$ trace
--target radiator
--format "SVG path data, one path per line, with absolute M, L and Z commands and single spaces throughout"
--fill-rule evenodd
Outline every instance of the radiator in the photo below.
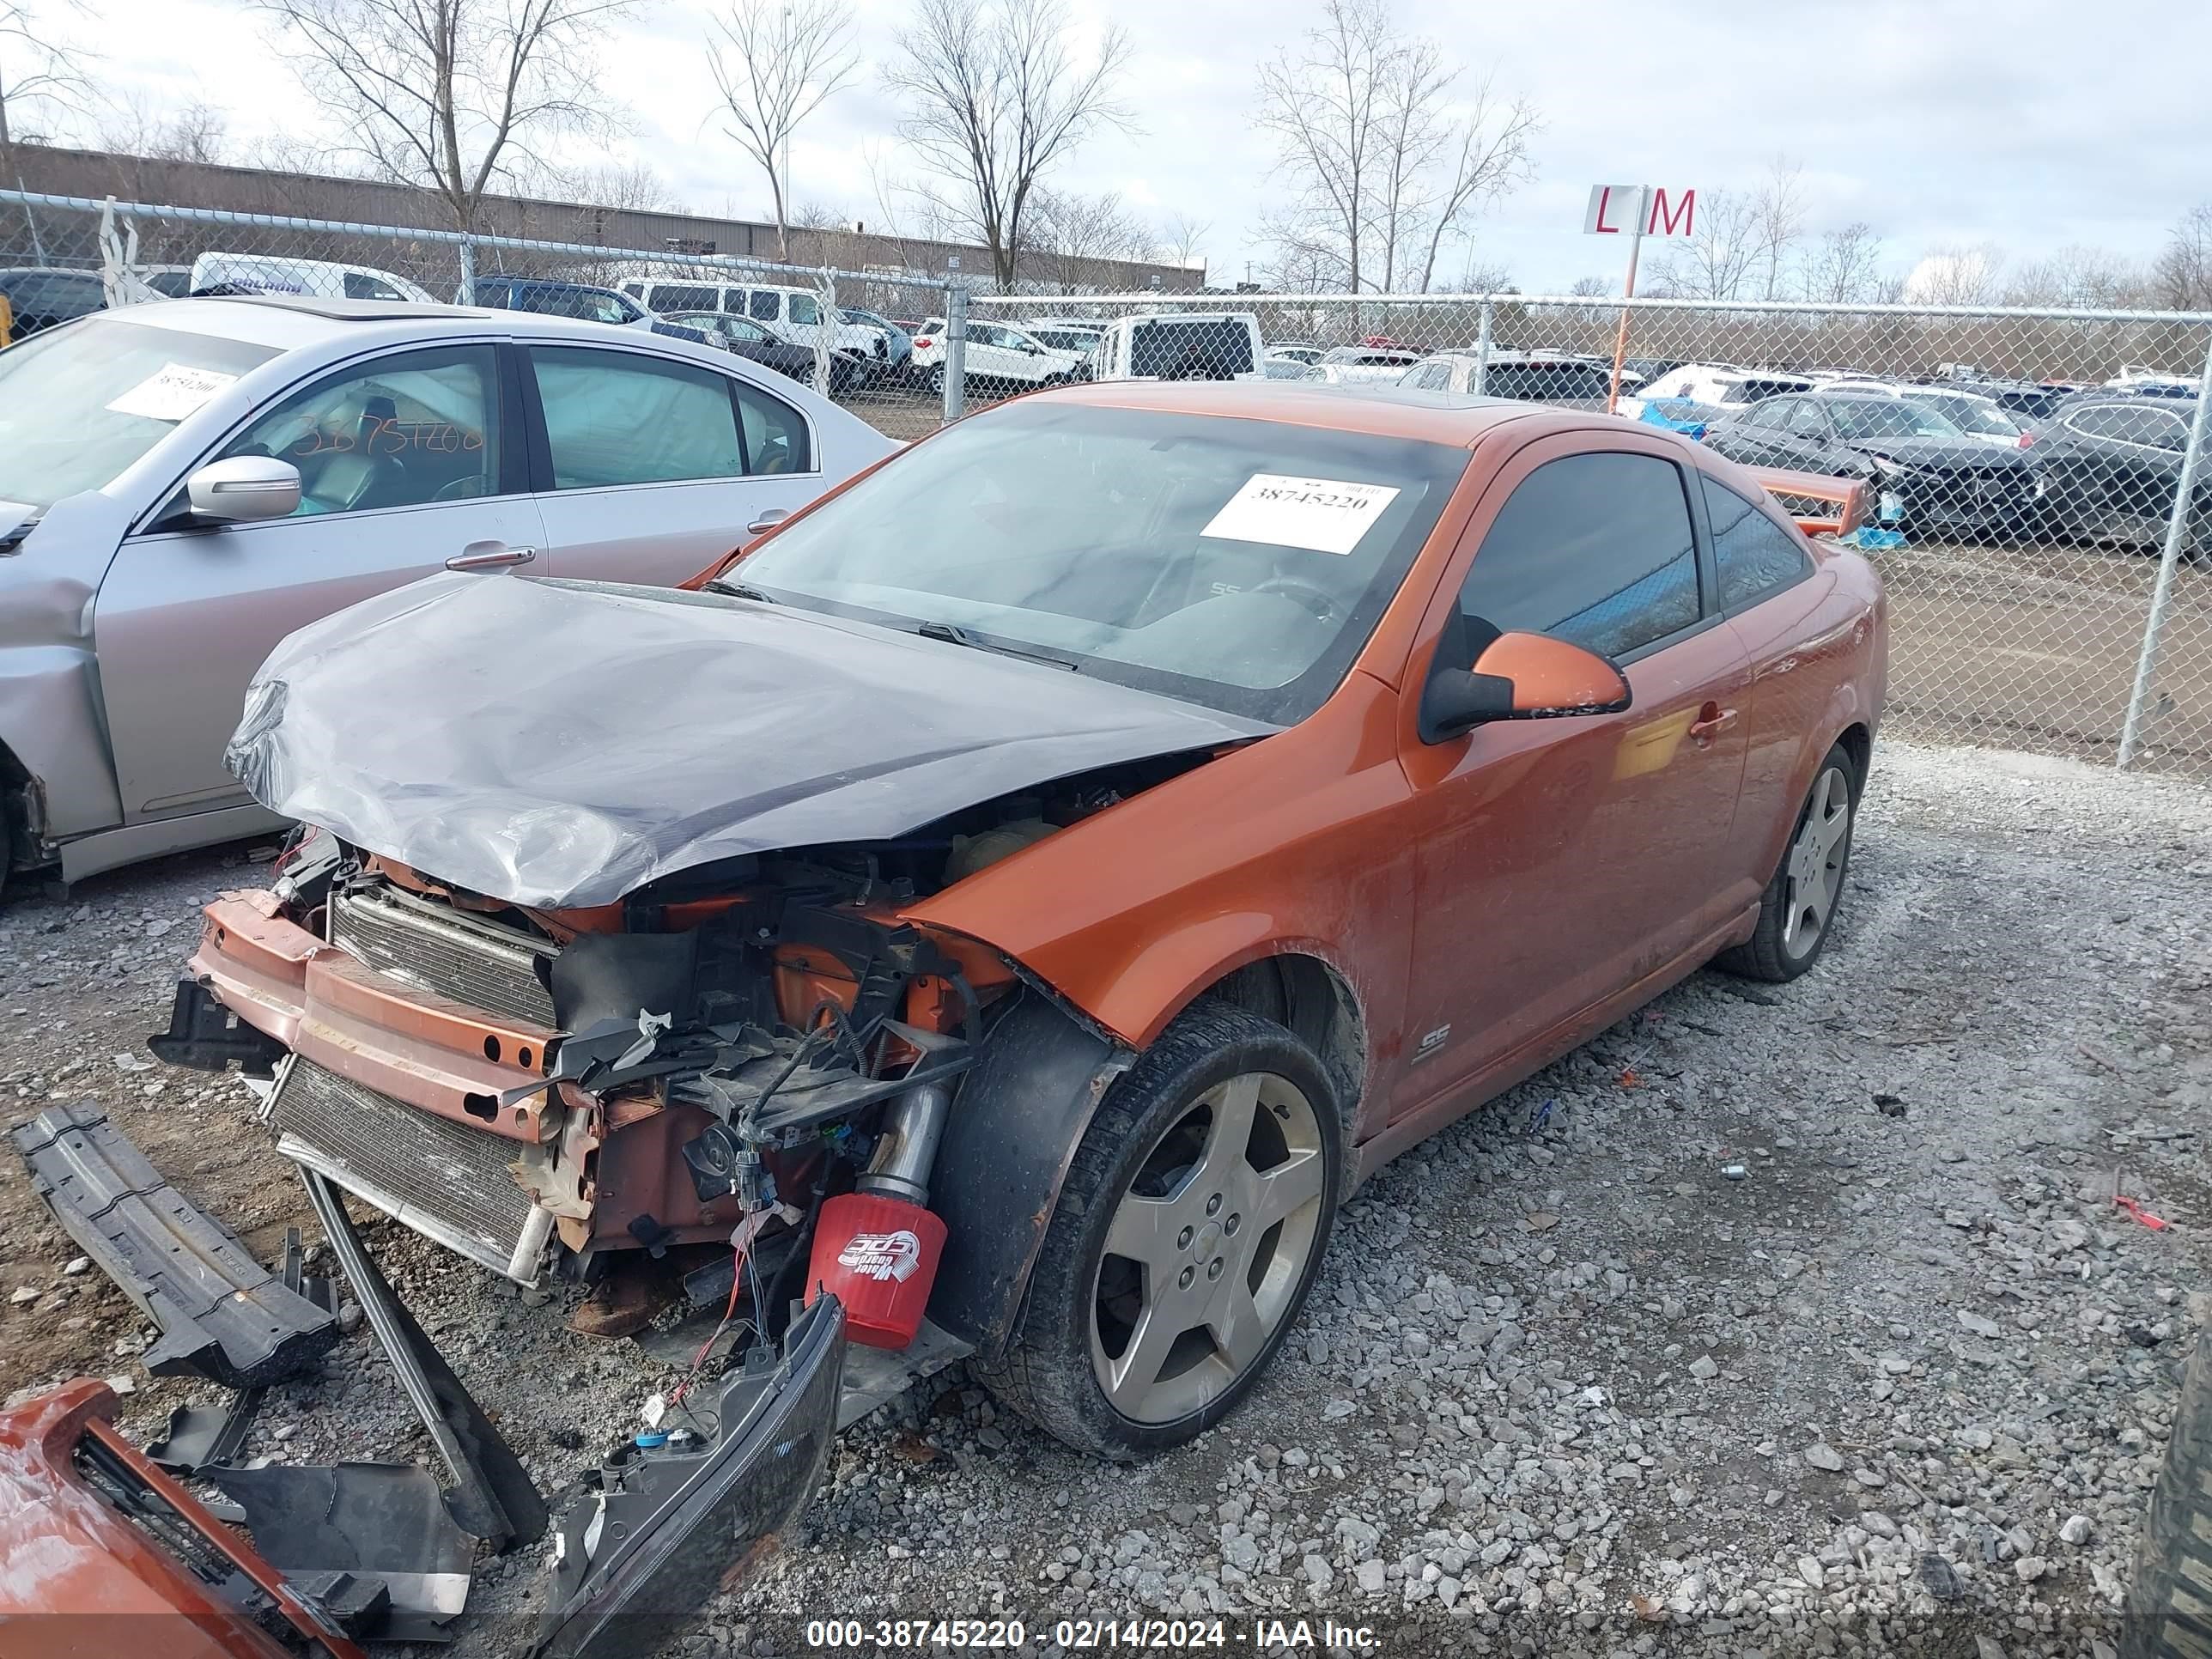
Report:
M 369 966 L 416 988 L 473 1007 L 550 1027 L 556 1024 L 552 1000 L 538 975 L 540 963 L 549 963 L 558 949 L 546 939 L 394 890 L 370 888 L 334 896 L 331 906 L 331 942 Z
M 551 1218 L 518 1186 L 508 1168 L 520 1147 L 506 1137 L 463 1126 L 400 1102 L 295 1056 L 274 1093 L 270 1111 L 279 1133 L 278 1151 L 434 1241 L 522 1283 L 535 1283 Z

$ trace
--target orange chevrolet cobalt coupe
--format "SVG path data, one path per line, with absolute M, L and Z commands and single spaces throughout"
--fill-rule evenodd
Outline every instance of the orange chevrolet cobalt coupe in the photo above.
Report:
M 1778 981 L 1813 965 L 1832 933 L 1883 694 L 1887 617 L 1877 579 L 1856 551 L 1809 541 L 1748 472 L 1656 428 L 1521 403 L 1281 386 L 1139 382 L 1067 387 L 959 422 L 815 504 L 684 592 L 516 576 L 442 576 L 374 599 L 292 635 L 258 675 L 229 758 L 260 801 L 308 824 L 274 891 L 218 900 L 179 999 L 172 1054 L 275 1067 L 274 1127 L 301 1167 L 526 1284 L 697 1248 L 741 1275 L 769 1343 L 834 1302 L 847 1386 L 884 1356 L 973 1354 L 1010 1403 L 1070 1444 L 1115 1458 L 1186 1441 L 1228 1412 L 1285 1338 L 1318 1270 L 1339 1201 L 1387 1160 L 1706 963 Z

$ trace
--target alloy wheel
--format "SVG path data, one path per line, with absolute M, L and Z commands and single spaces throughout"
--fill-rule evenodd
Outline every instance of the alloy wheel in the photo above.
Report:
M 1273 1073 L 1250 1073 L 1231 1078 L 1200 1095 L 1149 1150 L 1119 1202 L 1108 1231 L 1089 1311 L 1091 1354 L 1099 1387 L 1117 1413 L 1139 1424 L 1170 1423 L 1204 1409 L 1255 1366 L 1297 1296 L 1320 1231 L 1327 1158 L 1313 1103 L 1297 1086 Z
M 1796 958 L 1808 955 L 1826 929 L 1840 892 L 1850 824 L 1851 805 L 1848 781 L 1842 772 L 1831 767 L 1817 780 L 1803 822 L 1790 848 L 1787 864 L 1787 907 L 1780 939 L 1784 950 Z

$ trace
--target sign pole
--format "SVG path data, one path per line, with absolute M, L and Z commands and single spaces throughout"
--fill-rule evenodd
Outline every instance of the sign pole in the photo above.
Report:
M 1624 301 L 1633 298 L 1641 241 L 1650 210 L 1651 188 L 1645 186 L 1639 188 L 1638 213 L 1632 232 L 1620 316 L 1617 333 L 1607 407 L 1607 414 L 1615 414 L 1628 335 L 1630 308 Z

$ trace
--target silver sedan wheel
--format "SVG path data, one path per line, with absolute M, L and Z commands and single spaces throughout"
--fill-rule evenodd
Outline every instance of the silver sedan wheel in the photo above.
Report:
M 1806 816 L 1789 853 L 1786 866 L 1786 909 L 1781 933 L 1782 948 L 1795 959 L 1809 954 L 1824 933 L 1840 894 L 1851 815 L 1849 781 L 1839 769 L 1831 767 L 1816 781 Z
M 1313 1104 L 1298 1087 L 1273 1073 L 1245 1073 L 1209 1089 L 1155 1142 L 1120 1201 L 1109 1229 L 1090 1312 L 1091 1352 L 1098 1384 L 1117 1413 L 1136 1423 L 1168 1424 L 1202 1410 L 1250 1370 L 1287 1313 L 1303 1280 L 1320 1229 L 1326 1157 Z

